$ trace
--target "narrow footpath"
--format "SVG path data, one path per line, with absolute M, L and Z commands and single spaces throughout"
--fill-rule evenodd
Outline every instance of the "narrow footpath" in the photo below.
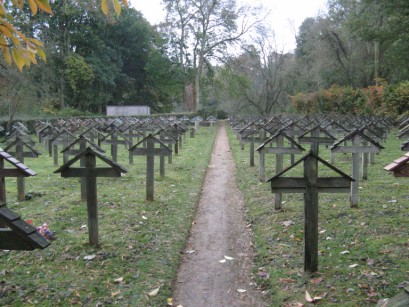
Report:
M 192 307 L 253 306 L 268 306 L 262 299 L 261 295 L 252 285 L 251 275 L 252 265 L 252 256 L 251 237 L 246 225 L 244 215 L 244 201 L 240 190 L 236 187 L 235 164 L 231 152 L 224 122 L 220 121 L 210 163 L 207 170 L 195 221 L 192 226 L 190 236 L 178 273 L 173 295 L 174 301 L 174 306 Z

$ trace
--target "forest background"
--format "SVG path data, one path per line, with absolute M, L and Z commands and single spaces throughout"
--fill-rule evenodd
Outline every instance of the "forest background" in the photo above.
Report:
M 405 0 L 330 0 L 327 4 L 327 12 L 316 17 L 305 19 L 296 34 L 296 49 L 291 53 L 280 51 L 274 37 L 274 30 L 267 27 L 265 21 L 268 17 L 262 7 L 238 6 L 235 0 L 163 0 L 167 12 L 166 21 L 154 27 L 134 8 L 123 6 L 119 14 L 102 12 L 100 1 L 87 0 L 79 1 L 67 0 L 43 1 L 2 1 L 0 35 L 3 56 L 0 60 L 0 113 L 5 120 L 50 116 L 103 115 L 107 105 L 148 105 L 154 113 L 191 112 L 223 116 L 229 114 L 264 115 L 281 112 L 332 112 L 394 116 L 406 112 L 409 104 L 409 3 Z M 8 60 L 6 50 L 17 49 L 19 37 L 7 30 L 6 17 L 11 24 L 38 45 L 27 64 L 31 61 L 37 65 L 9 65 L 10 62 L 20 63 L 15 51 Z M 114 11 L 119 1 L 102 1 L 102 5 L 114 5 Z M 49 4 L 53 13 L 42 10 L 41 3 Z M 33 2 L 40 3 L 39 10 L 33 13 Z M 28 50 L 31 45 L 24 41 Z

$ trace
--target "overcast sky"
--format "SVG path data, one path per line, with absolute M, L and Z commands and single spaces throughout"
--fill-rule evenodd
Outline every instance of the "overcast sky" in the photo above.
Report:
M 273 30 L 274 30 L 278 47 L 284 51 L 291 51 L 296 47 L 294 29 L 297 31 L 303 20 L 308 17 L 314 17 L 321 13 L 326 11 L 326 0 L 242 0 L 237 2 L 256 4 L 262 3 L 267 9 L 271 11 L 271 17 L 267 19 Z M 156 24 L 163 20 L 165 16 L 165 12 L 161 4 L 161 0 L 129 0 L 131 6 L 142 12 L 145 18 L 152 24 Z

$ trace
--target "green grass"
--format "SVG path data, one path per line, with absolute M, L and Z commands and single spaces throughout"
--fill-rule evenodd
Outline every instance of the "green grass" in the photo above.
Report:
M 47 223 L 52 231 L 56 232 L 57 239 L 45 250 L 0 252 L 0 306 L 70 306 L 75 305 L 98 306 L 111 304 L 133 306 L 164 306 L 167 298 L 171 296 L 173 283 L 191 223 L 194 217 L 217 128 L 201 128 L 194 138 L 187 137 L 178 156 L 173 156 L 173 163 L 165 165 L 165 178 L 159 178 L 159 158 L 155 158 L 155 202 L 145 202 L 146 157 L 134 157 L 134 163 L 129 165 L 127 152 L 122 147 L 119 151 L 118 163 L 128 169 L 128 174 L 119 178 L 97 178 L 100 248 L 89 246 L 87 228 L 80 227 L 87 224 L 86 202 L 80 202 L 80 186 L 78 178 L 63 178 L 53 172 L 57 169 L 44 146 L 37 144 L 36 148 L 43 153 L 38 159 L 26 159 L 25 164 L 38 173 L 36 177 L 26 178 L 26 192 L 44 193 L 27 201 L 17 202 L 16 178 L 6 179 L 8 206 L 25 219 L 31 219 L 36 226 Z M 160 286 L 159 294 L 149 297 L 148 293 Z M 95 255 L 94 260 L 83 260 L 86 255 Z M 103 147 L 109 156 L 109 145 Z
M 303 194 L 283 194 L 283 210 L 275 213 L 272 193 L 269 183 L 259 183 L 258 178 L 258 153 L 255 157 L 256 165 L 250 168 L 249 155 L 249 145 L 242 151 L 236 138 L 230 128 L 229 136 L 238 172 L 238 183 L 245 196 L 248 223 L 252 223 L 254 245 L 256 250 L 255 266 L 268 273 L 268 277 L 258 278 L 257 282 L 269 295 L 271 306 L 294 306 L 297 302 L 306 303 L 305 290 L 313 296 L 323 297 L 316 304 L 340 306 L 362 306 L 375 305 L 380 298 L 393 296 L 403 290 L 402 285 L 409 280 L 409 229 L 408 225 L 409 211 L 409 178 L 395 178 L 389 173 L 383 170 L 384 166 L 403 155 L 399 148 L 400 142 L 395 136 L 397 132 L 392 133 L 384 145 L 385 149 L 375 159 L 375 165 L 369 166 L 368 179 L 360 183 L 360 198 L 359 209 L 350 209 L 349 194 L 319 194 L 319 271 L 311 277 L 303 273 Z M 351 175 L 351 155 L 337 154 L 334 166 Z M 270 154 L 266 159 L 266 179 L 274 175 L 275 160 Z M 320 156 L 329 161 L 329 149 L 320 146 Z M 292 171 L 292 175 L 302 176 L 302 164 Z M 287 227 L 283 225 L 284 220 L 294 223 Z M 289 166 L 289 156 L 285 156 L 285 166 Z M 320 175 L 325 175 L 326 171 L 320 166 Z

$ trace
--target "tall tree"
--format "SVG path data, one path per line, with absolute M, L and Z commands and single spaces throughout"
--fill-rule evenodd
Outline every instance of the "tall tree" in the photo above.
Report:
M 211 61 L 223 58 L 227 51 L 227 48 L 238 42 L 243 35 L 248 32 L 257 21 L 253 22 L 249 22 L 248 17 L 249 9 L 242 7 L 236 7 L 236 0 L 164 0 L 167 10 L 167 30 L 170 35 L 170 40 L 173 50 L 174 58 L 178 60 L 181 70 L 185 77 L 185 90 L 189 91 L 193 89 L 193 105 L 185 102 L 188 111 L 197 111 L 200 105 L 201 81 L 205 68 L 211 68 Z M 189 95 L 189 93 L 185 94 L 185 101 Z

